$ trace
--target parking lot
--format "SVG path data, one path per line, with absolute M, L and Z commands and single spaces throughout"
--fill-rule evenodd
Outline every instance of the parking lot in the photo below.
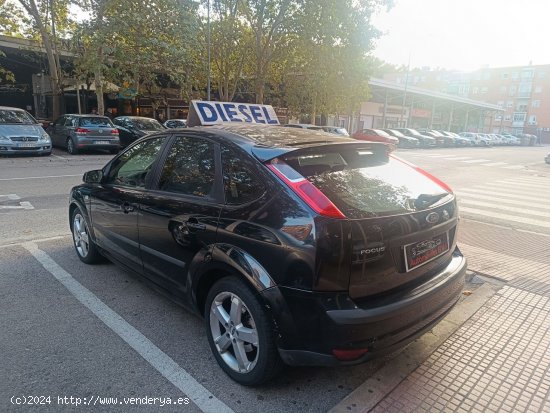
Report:
M 56 149 L 51 157 L 0 158 L 0 310 L 4 316 L 0 320 L 0 341 L 2 381 L 0 388 L 0 411 L 27 411 L 29 406 L 10 403 L 13 396 L 51 396 L 51 402 L 40 405 L 36 411 L 93 410 L 100 404 L 99 411 L 214 411 L 317 412 L 328 411 L 368 380 L 377 380 L 376 372 L 383 366 L 391 365 L 395 356 L 354 367 L 328 368 L 289 368 L 275 381 L 258 388 L 246 388 L 231 381 L 219 368 L 207 344 L 202 320 L 191 315 L 135 276 L 109 263 L 89 267 L 77 259 L 69 232 L 67 210 L 69 189 L 80 182 L 84 171 L 99 168 L 113 156 L 103 152 L 72 155 Z M 497 289 L 507 282 L 541 295 L 550 294 L 550 275 L 548 271 L 550 232 L 548 205 L 550 201 L 550 166 L 543 162 L 550 147 L 531 147 L 443 148 L 428 150 L 399 150 L 398 155 L 426 169 L 449 184 L 459 197 L 462 221 L 458 243 L 469 260 L 471 270 Z M 525 284 L 520 269 L 530 264 L 529 284 Z M 498 267 L 499 258 L 510 263 L 507 268 Z

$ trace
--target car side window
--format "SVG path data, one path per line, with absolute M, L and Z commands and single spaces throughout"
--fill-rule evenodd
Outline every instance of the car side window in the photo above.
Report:
M 75 121 L 76 119 L 72 117 L 68 116 L 67 116 L 64 123 L 64 126 L 71 127 L 75 126 Z
M 251 158 L 244 153 L 240 153 L 236 149 L 223 145 L 221 148 L 222 159 L 224 190 L 226 203 L 235 205 L 247 203 L 255 200 L 261 197 L 265 191 L 265 187 L 259 178 L 257 168 Z
M 110 169 L 106 182 L 110 184 L 126 186 L 138 188 L 144 188 L 147 176 L 151 171 L 154 163 L 162 147 L 165 137 L 159 137 L 143 141 L 133 146 L 116 159 Z
M 201 197 L 211 197 L 214 195 L 215 179 L 215 144 L 204 139 L 178 136 L 170 149 L 170 150 L 162 170 L 158 187 L 160 190 L 185 195 L 189 195 Z

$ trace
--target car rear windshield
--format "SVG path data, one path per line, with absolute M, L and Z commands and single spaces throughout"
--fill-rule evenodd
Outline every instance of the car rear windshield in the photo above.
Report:
M 34 124 L 37 122 L 30 115 L 23 111 L 19 110 L 0 109 L 0 124 Z
M 140 130 L 153 130 L 151 131 L 163 130 L 164 128 L 157 120 L 153 119 L 150 119 L 145 118 L 141 119 L 133 119 L 130 121 L 134 127 Z
M 430 179 L 403 162 L 373 150 L 357 148 L 348 150 L 333 150 L 294 156 L 291 154 L 283 159 L 287 164 L 309 180 L 327 196 L 348 218 L 365 218 L 392 215 L 423 210 L 443 200 L 449 193 Z
M 113 127 L 113 125 L 108 117 L 82 117 L 80 118 L 79 119 L 79 126 L 86 127 Z

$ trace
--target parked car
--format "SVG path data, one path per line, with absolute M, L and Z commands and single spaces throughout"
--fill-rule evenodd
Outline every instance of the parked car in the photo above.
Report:
M 483 134 L 470 132 L 460 132 L 459 135 L 466 138 L 470 140 L 474 146 L 491 146 L 491 141 L 485 136 Z
M 187 127 L 187 121 L 183 119 L 172 119 L 165 121 L 163 125 L 167 128 L 183 128 Z
M 374 142 L 380 142 L 397 146 L 399 142 L 398 138 L 392 136 L 386 132 L 382 130 L 378 129 L 363 129 L 352 134 L 352 138 L 359 140 L 369 141 Z
M 326 134 L 304 129 L 284 130 L 281 126 L 241 125 L 216 126 L 173 134 L 169 131 L 140 138 L 101 169 L 85 173 L 84 183 L 71 189 L 69 213 L 76 255 L 84 262 L 91 265 L 104 256 L 145 277 L 204 319 L 207 339 L 216 361 L 231 378 L 244 385 L 258 385 L 279 373 L 282 362 L 293 365 L 347 365 L 361 363 L 404 346 L 439 322 L 461 297 L 467 262 L 456 245 L 458 217 L 457 201 L 449 187 L 423 170 L 388 154 L 386 145 Z
M 419 140 L 420 144 L 420 146 L 425 147 L 432 147 L 436 146 L 436 141 L 433 137 L 422 134 L 416 130 L 411 128 L 397 128 L 396 130 L 404 134 L 404 135 L 412 137 Z
M 500 135 L 508 145 L 519 145 L 521 144 L 521 140 L 515 136 L 510 134 L 502 134 Z
M 399 140 L 399 142 L 398 146 L 402 148 L 415 148 L 419 147 L 420 144 L 418 139 L 412 137 L 406 136 L 402 133 L 396 130 L 392 129 L 383 129 L 385 132 Z
M 470 146 L 473 144 L 472 143 L 469 139 L 462 137 L 456 133 L 448 131 L 437 131 L 440 133 L 444 135 L 445 136 L 449 136 L 453 138 L 454 138 L 454 143 L 456 147 Z
M 57 119 L 48 127 L 47 131 L 51 138 L 53 146 L 63 147 L 71 154 L 76 154 L 85 149 L 105 149 L 114 154 L 118 152 L 120 147 L 119 132 L 107 116 L 72 114 L 68 114 L 62 116 Z
M 341 127 L 333 126 L 322 126 L 321 129 L 326 132 L 342 136 L 350 136 L 348 132 L 345 128 Z
M 310 124 L 284 124 L 283 127 L 295 128 L 302 129 L 307 129 L 321 131 L 323 130 L 323 127 L 321 126 Z
M 155 119 L 145 117 L 133 116 L 121 116 L 114 119 L 113 121 L 119 130 L 121 147 L 125 147 L 137 140 L 139 138 L 149 134 L 162 131 L 167 128 Z
M 29 154 L 50 155 L 52 150 L 50 137 L 38 122 L 27 111 L 17 108 L 0 106 L 0 155 Z
M 451 137 L 434 130 L 420 130 L 419 132 L 425 135 L 432 137 L 436 140 L 436 145 L 439 146 L 455 146 L 455 143 L 454 138 Z

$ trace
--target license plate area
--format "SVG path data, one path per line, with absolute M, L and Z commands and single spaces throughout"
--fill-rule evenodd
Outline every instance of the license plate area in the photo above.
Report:
M 429 262 L 449 251 L 449 233 L 445 232 L 432 238 L 418 242 L 408 244 L 404 246 L 404 256 L 406 273 Z
M 109 143 L 109 141 L 94 141 L 94 144 L 99 145 L 108 145 Z
M 17 147 L 24 148 L 31 148 L 36 146 L 38 144 L 34 143 L 19 143 L 18 142 Z

